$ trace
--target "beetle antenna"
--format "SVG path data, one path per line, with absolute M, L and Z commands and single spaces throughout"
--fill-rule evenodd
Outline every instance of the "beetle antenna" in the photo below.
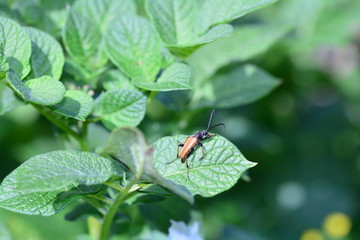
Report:
M 207 131 L 211 130 L 210 129 L 211 122 L 215 111 L 214 108 L 211 112 L 208 124 Z
M 217 124 L 214 126 L 208 129 L 207 131 L 209 131 L 214 128 L 219 126 L 223 126 L 225 131 L 225 124 L 224 123 L 220 123 L 218 124 Z

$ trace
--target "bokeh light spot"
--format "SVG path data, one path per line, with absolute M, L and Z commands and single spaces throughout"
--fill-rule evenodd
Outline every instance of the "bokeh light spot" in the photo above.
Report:
M 305 230 L 301 236 L 300 240 L 324 240 L 324 238 L 320 231 L 316 229 L 309 229 Z
M 325 231 L 329 236 L 336 237 L 341 237 L 346 236 L 349 232 L 351 228 L 351 222 L 350 218 L 346 215 L 342 213 L 338 212 L 337 212 L 329 214 L 326 218 L 325 218 L 323 227 Z
M 300 184 L 293 182 L 286 182 L 279 187 L 277 194 L 277 200 L 279 205 L 284 208 L 289 209 L 295 209 L 299 207 L 304 203 L 306 195 L 306 193 L 304 189 Z

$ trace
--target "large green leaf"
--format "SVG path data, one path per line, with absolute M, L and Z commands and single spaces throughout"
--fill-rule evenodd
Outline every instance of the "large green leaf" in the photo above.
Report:
M 207 0 L 202 2 L 198 5 L 196 1 L 176 0 L 148 0 L 146 3 L 146 8 L 154 26 L 170 51 L 176 55 L 182 57 L 187 57 L 197 49 L 206 44 L 224 38 L 231 36 L 233 32 L 231 25 L 225 24 L 248 13 L 273 3 L 278 0 L 252 0 L 254 1 L 244 0 L 229 1 L 221 0 Z
M 227 190 L 233 186 L 239 179 L 244 171 L 251 167 L 257 165 L 246 160 L 237 147 L 226 139 L 220 136 L 216 136 L 202 142 L 206 153 L 205 157 L 201 160 L 202 154 L 202 149 L 196 149 L 188 159 L 190 167 L 187 169 L 185 164 L 181 163 L 180 159 L 174 162 L 167 164 L 176 158 L 178 143 L 186 140 L 187 136 L 179 135 L 178 136 L 166 137 L 160 139 L 154 143 L 154 167 L 159 171 L 162 176 L 186 187 L 194 194 L 198 194 L 205 197 L 210 197 Z M 187 176 L 189 174 L 189 180 Z
M 194 25 L 196 22 L 197 16 L 199 12 L 199 7 L 196 1 L 176 0 L 168 0 L 164 1 L 160 0 L 155 0 L 153 1 L 147 1 L 146 8 L 154 26 L 170 51 L 176 55 L 182 57 L 187 57 L 197 49 L 206 44 L 213 41 L 230 36 L 233 32 L 232 26 L 227 24 L 223 24 L 216 26 L 201 34 L 195 33 Z
M 202 107 L 227 108 L 234 107 L 250 103 L 266 95 L 281 83 L 279 80 L 253 65 L 244 65 L 227 72 L 223 72 L 218 74 L 204 82 L 196 89 L 198 89 L 195 93 L 192 100 L 192 107 L 197 108 Z
M 100 31 L 102 33 L 104 33 L 107 27 L 108 22 L 113 18 L 121 14 L 127 13 L 128 14 L 136 14 L 136 7 L 135 3 L 131 0 L 100 0 L 102 1 L 96 0 L 78 0 L 74 3 L 73 8 L 75 11 L 92 20 L 92 21 Z
M 183 58 L 187 57 L 199 48 L 207 44 L 217 40 L 229 37 L 233 35 L 233 28 L 231 25 L 227 24 L 221 24 L 211 28 L 208 32 L 202 36 L 197 38 L 193 43 L 182 45 L 167 45 L 168 49 L 174 54 Z
M 107 128 L 112 129 L 119 127 L 130 126 L 136 126 L 140 123 L 143 118 L 145 114 L 146 104 L 146 97 L 142 93 L 135 91 L 123 89 L 119 90 L 112 90 L 105 93 L 96 104 L 96 108 L 94 114 L 100 117 L 103 123 Z
M 89 18 L 78 12 L 73 9 L 70 9 L 68 15 L 66 23 L 63 29 L 62 36 L 66 49 L 69 54 L 77 63 L 97 68 L 100 67 L 106 63 L 107 59 L 105 55 L 102 50 L 102 37 L 101 33 L 96 24 Z
M 34 215 L 38 215 L 49 216 L 54 214 L 62 210 L 66 207 L 72 202 L 78 199 L 87 194 L 91 193 L 95 193 L 101 190 L 101 186 L 87 186 L 73 187 L 70 191 L 32 192 L 24 192 L 16 190 L 16 182 L 14 182 L 14 176 L 11 174 L 5 178 L 0 187 L 0 207 L 16 212 L 25 214 Z
M 200 9 L 196 22 L 195 26 L 197 34 L 202 34 L 206 32 L 211 26 L 217 25 L 223 23 L 227 23 L 246 14 L 269 5 L 279 0 L 205 0 Z
M 76 90 L 69 90 L 65 92 L 65 94 L 63 100 L 59 103 L 49 107 L 56 112 L 65 116 L 77 119 L 83 121 L 85 121 L 86 117 L 92 113 L 94 106 L 94 100 L 88 94 L 83 92 L 84 91 Z
M 184 90 L 191 89 L 192 72 L 190 67 L 186 64 L 176 62 L 167 68 L 155 82 L 146 81 L 146 79 L 142 78 L 134 78 L 132 81 L 137 87 L 148 90 L 155 91 L 165 91 Z
M 9 70 L 7 73 L 7 80 L 11 87 L 26 101 L 34 103 L 41 105 L 53 105 L 59 103 L 63 99 L 65 92 L 65 88 L 63 84 L 59 81 L 52 78 L 48 76 L 44 76 L 39 78 L 29 80 L 24 84 L 19 78 L 13 70 Z
M 112 132 L 102 152 L 112 156 L 127 165 L 132 172 L 137 178 L 147 182 L 153 182 L 165 188 L 171 192 L 183 198 L 191 203 L 194 201 L 192 193 L 184 187 L 162 177 L 153 166 L 152 161 L 152 150 L 146 143 L 144 136 L 138 129 L 128 128 L 121 128 Z
M 196 80 L 195 84 L 201 84 L 201 80 L 209 78 L 213 74 L 220 68 L 234 61 L 245 61 L 265 51 L 270 47 L 286 33 L 289 28 L 285 26 L 255 25 L 244 26 L 235 28 L 235 32 L 239 32 L 239 34 L 235 36 L 217 41 L 209 44 L 200 49 L 187 59 L 187 62 L 192 66 L 195 80 Z
M 111 160 L 89 152 L 81 152 L 73 150 L 61 150 L 34 156 L 17 168 L 5 178 L 0 187 L 0 206 L 10 210 L 27 214 L 32 214 L 51 215 L 63 209 L 71 202 L 88 193 L 99 191 L 102 187 L 98 186 L 111 179 L 122 177 L 122 169 L 116 163 Z
M 55 37 L 61 37 L 61 31 L 66 22 L 67 14 L 67 6 L 72 5 L 75 0 L 60 1 L 48 0 L 39 0 L 39 6 L 42 10 L 41 15 L 41 20 L 34 22 L 36 28 L 38 28 L 50 34 Z
M 10 67 L 16 72 L 20 79 L 22 79 L 29 73 L 30 69 L 30 63 L 29 63 L 31 52 L 31 42 L 29 38 L 23 30 L 18 24 L 11 20 L 0 16 L 0 42 L 3 46 L 5 56 L 7 57 L 7 61 Z
M 108 30 L 105 39 L 105 49 L 112 62 L 124 73 L 130 78 L 139 77 L 143 77 L 149 81 L 154 81 L 157 74 L 161 68 L 162 58 L 160 40 L 148 20 L 134 15 L 123 14 L 113 19 L 109 24 Z
M 179 0 L 151 0 L 146 2 L 146 7 L 149 14 L 154 25 L 163 41 L 167 44 L 180 45 L 188 44 L 194 42 L 197 38 L 193 30 L 197 12 L 197 1 Z
M 109 159 L 105 158 L 93 153 L 87 152 L 82 152 L 74 150 L 60 150 L 34 156 L 25 162 L 13 171 L 12 180 L 15 188 L 19 191 L 31 192 L 54 191 L 66 191 L 81 185 L 94 185 L 101 184 L 113 178 L 118 178 L 122 175 L 122 171 L 118 164 Z
M 24 29 L 27 35 L 28 35 L 32 42 L 31 67 L 31 77 L 36 78 L 46 75 L 50 76 L 57 80 L 59 80 L 62 73 L 62 69 L 64 64 L 64 55 L 61 47 L 59 43 L 49 34 L 31 27 L 25 27 Z
M 19 106 L 23 105 L 25 103 L 18 98 L 18 96 L 17 98 L 13 91 L 4 85 L 5 84 L 0 83 L 0 115 L 2 115 L 6 113 L 7 112 L 11 111 Z

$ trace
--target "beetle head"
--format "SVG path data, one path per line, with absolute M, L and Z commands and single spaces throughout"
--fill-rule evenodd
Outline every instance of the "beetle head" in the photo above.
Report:
M 201 139 L 211 138 L 209 137 L 211 137 L 208 131 L 207 130 L 203 130 L 201 133 Z

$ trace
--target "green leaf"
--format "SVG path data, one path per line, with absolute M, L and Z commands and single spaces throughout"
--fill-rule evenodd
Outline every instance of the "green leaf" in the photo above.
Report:
M 29 61 L 31 53 L 31 42 L 29 38 L 23 30 L 18 24 L 11 20 L 0 16 L 0 43 L 2 43 L 4 49 L 4 53 L 7 58 L 7 61 L 10 67 L 16 72 L 20 79 L 22 79 L 29 73 L 30 69 L 30 65 Z
M 107 92 L 101 97 L 100 101 L 96 104 L 96 108 L 94 114 L 101 117 L 102 122 L 107 128 L 112 129 L 120 127 L 129 126 L 137 126 L 141 121 L 144 118 L 146 106 L 146 97 L 142 93 L 130 90 L 120 89 L 122 90 L 112 90 Z
M 224 23 L 228 23 L 237 18 L 261 8 L 265 7 L 276 2 L 277 0 L 222 0 L 206 0 L 202 5 L 195 24 L 197 34 L 202 34 L 206 32 L 212 26 Z
M 42 19 L 38 21 L 34 22 L 35 23 L 35 27 L 40 29 L 50 34 L 55 37 L 61 37 L 61 31 L 63 27 L 65 24 L 67 15 L 67 11 L 66 7 L 73 4 L 74 0 L 60 1 L 46 0 L 43 0 L 39 1 L 39 8 L 43 9 L 42 14 Z
M 23 27 L 26 33 L 32 41 L 31 69 L 32 71 L 31 78 L 37 78 L 46 75 L 50 76 L 57 80 L 59 80 L 62 73 L 62 69 L 64 64 L 64 55 L 61 47 L 59 43 L 50 35 L 42 31 L 29 27 Z
M 160 139 L 154 143 L 154 167 L 159 171 L 162 176 L 186 187 L 194 194 L 198 194 L 205 197 L 210 197 L 227 190 L 233 186 L 239 179 L 245 170 L 256 165 L 255 163 L 249 162 L 233 144 L 223 137 L 216 136 L 204 141 L 203 144 L 206 150 L 206 154 L 204 158 L 200 160 L 202 153 L 201 149 L 196 149 L 188 159 L 190 167 L 187 169 L 185 164 L 181 163 L 180 159 L 170 164 L 165 163 L 176 159 L 178 142 L 185 142 L 187 136 L 183 135 L 165 137 Z M 186 177 L 188 172 L 190 180 Z
M 121 128 L 112 132 L 102 152 L 112 156 L 126 164 L 136 177 L 148 182 L 153 182 L 165 188 L 169 191 L 183 198 L 191 203 L 194 201 L 193 196 L 186 188 L 162 177 L 153 166 L 152 161 L 152 149 L 149 148 L 142 133 L 138 129 L 128 128 Z
M 102 66 L 107 62 L 107 58 L 102 50 L 102 36 L 99 30 L 92 20 L 88 18 L 82 14 L 70 8 L 68 15 L 66 23 L 63 29 L 62 36 L 64 43 L 66 49 L 69 54 L 77 63 L 93 67 L 98 68 Z
M 65 92 L 65 94 L 63 100 L 59 103 L 50 107 L 51 109 L 60 114 L 69 117 L 84 121 L 88 115 L 90 115 L 93 110 L 94 106 L 94 100 L 87 94 L 82 91 L 76 90 L 69 90 Z
M 17 168 L 5 178 L 0 187 L 0 207 L 21 213 L 30 214 L 51 215 L 63 209 L 71 202 L 88 193 L 97 192 L 103 188 L 99 185 L 111 179 L 122 176 L 122 171 L 119 165 L 108 159 L 102 157 L 93 153 L 70 150 L 61 150 L 34 156 Z
M 112 62 L 124 73 L 130 78 L 139 77 L 143 77 L 149 81 L 154 81 L 157 74 L 161 68 L 162 58 L 161 45 L 156 33 L 148 20 L 134 15 L 125 15 L 125 14 L 115 18 L 110 22 L 105 39 L 105 49 Z
M 230 37 L 233 33 L 233 28 L 231 25 L 227 24 L 222 24 L 213 27 L 204 35 L 200 37 L 194 42 L 190 44 L 182 45 L 167 45 L 167 48 L 174 54 L 181 57 L 185 58 L 192 54 L 194 51 L 203 46 L 211 42 L 224 38 Z
M 77 200 L 83 196 L 90 193 L 95 193 L 101 190 L 101 186 L 96 185 L 94 186 L 87 186 L 75 187 L 69 191 L 33 192 L 24 192 L 16 190 L 16 182 L 14 182 L 14 176 L 11 174 L 5 178 L 0 187 L 0 207 L 16 212 L 24 214 L 49 216 L 54 214 L 62 210 L 67 207 L 70 203 Z
M 67 191 L 73 188 L 82 185 L 94 185 L 101 184 L 113 178 L 118 178 L 122 176 L 122 171 L 118 164 L 109 159 L 105 158 L 93 153 L 87 152 L 82 152 L 74 150 L 60 150 L 34 156 L 25 162 L 13 171 L 13 185 L 18 191 L 33 192 L 59 191 Z
M 164 42 L 165 43 L 171 45 L 183 45 L 193 43 L 197 38 L 193 30 L 194 24 L 196 18 L 197 10 L 197 5 L 196 1 L 180 0 L 147 0 L 146 3 L 146 9 L 157 31 Z
M 110 70 L 106 72 L 105 72 L 103 76 L 101 77 L 102 81 L 102 84 L 105 89 L 109 91 L 110 90 L 122 89 L 137 90 L 137 88 L 133 85 L 131 84 L 129 79 L 121 72 L 118 70 Z
M 187 59 L 187 61 L 193 68 L 195 80 L 201 80 L 209 78 L 213 74 L 220 68 L 229 64 L 234 61 L 245 61 L 259 54 L 264 52 L 268 49 L 288 31 L 288 27 L 284 26 L 279 27 L 278 25 L 274 26 L 264 25 L 247 25 L 249 26 L 236 27 L 235 32 L 241 33 L 235 36 L 217 41 L 209 44 L 200 49 Z M 196 81 L 195 84 L 201 84 L 201 81 Z
M 88 69 L 87 67 L 80 64 L 75 61 L 71 58 L 66 56 L 65 60 L 64 71 L 74 77 L 74 79 L 82 84 L 91 86 L 92 88 L 96 88 L 97 83 L 98 79 L 102 74 L 108 70 L 108 68 L 106 65 L 97 69 L 93 68 L 92 69 Z
M 34 103 L 41 105 L 46 105 L 44 106 L 53 105 L 58 103 L 63 99 L 65 92 L 65 87 L 60 81 L 53 79 L 49 76 L 45 76 L 27 81 L 25 84 L 21 81 L 14 71 L 10 70 L 7 74 L 7 81 L 16 92 L 26 101 Z
M 0 42 L 0 79 L 1 81 L 4 77 L 5 79 L 6 73 L 9 69 L 10 68 L 8 62 L 7 63 L 7 58 L 4 53 L 4 47 L 2 42 Z
M 184 90 L 191 89 L 191 83 L 192 75 L 191 68 L 187 64 L 181 63 L 176 62 L 166 69 L 158 79 L 154 82 L 150 82 L 145 79 L 141 78 L 135 78 L 131 81 L 138 87 L 146 90 L 155 91 L 165 91 Z
M 120 128 L 113 131 L 110 135 L 102 151 L 104 153 L 108 154 L 113 157 L 124 163 L 133 173 L 135 176 L 138 172 L 141 175 L 143 172 L 146 157 L 148 159 L 148 147 L 146 143 L 143 135 L 138 129 L 132 128 Z
M 235 1 L 213 0 L 206 0 L 199 7 L 196 1 L 176 0 L 148 0 L 146 3 L 146 8 L 154 26 L 170 51 L 176 55 L 184 58 L 188 56 L 201 46 L 219 39 L 229 37 L 234 33 L 231 25 L 225 24 L 248 13 L 268 5 L 275 2 L 276 0 Z
M 4 85 L 5 84 L 0 83 L 0 115 L 2 115 L 13 110 L 18 107 L 24 104 L 25 103 L 18 98 L 17 98 L 13 91 Z
M 227 108 L 234 107 L 250 103 L 266 95 L 267 94 L 280 84 L 280 81 L 262 70 L 253 65 L 248 64 L 234 69 L 230 71 L 217 74 L 213 77 L 202 83 L 202 84 L 195 93 L 192 100 L 192 106 L 198 108 L 207 106 L 215 108 Z
M 103 1 L 95 0 L 79 0 L 74 3 L 73 8 L 75 11 L 81 14 L 87 18 L 92 20 L 92 21 L 100 31 L 102 34 L 106 29 L 108 24 L 111 19 L 121 14 L 127 13 L 128 14 L 136 14 L 136 7 L 135 3 L 131 0 L 101 0 Z

